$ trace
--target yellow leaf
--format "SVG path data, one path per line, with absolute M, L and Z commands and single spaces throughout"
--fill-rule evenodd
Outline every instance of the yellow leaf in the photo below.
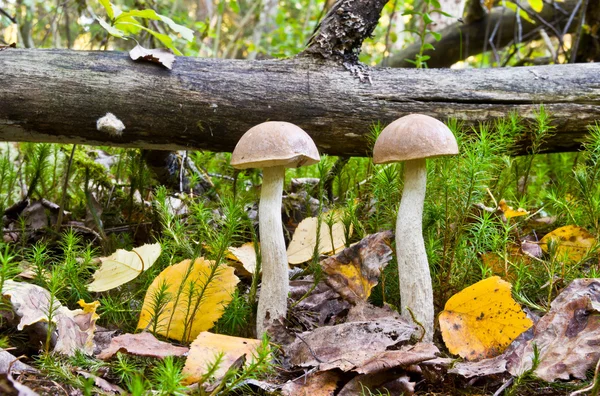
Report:
M 558 244 L 556 253 L 559 258 L 567 256 L 570 261 L 577 262 L 581 261 L 591 247 L 595 245 L 596 241 L 595 237 L 583 228 L 573 225 L 569 225 L 558 228 L 544 236 L 540 242 L 540 246 L 544 252 L 548 252 L 548 241 L 553 240 Z
M 309 217 L 300 222 L 287 249 L 288 260 L 289 264 L 301 264 L 311 259 L 316 245 L 318 217 Z M 318 250 L 320 254 L 336 253 L 345 247 L 345 240 L 344 227 L 339 218 L 339 213 L 332 214 L 336 220 L 331 228 L 328 226 L 326 220 L 330 213 L 322 215 L 319 236 L 319 246 Z
M 231 296 L 239 280 L 234 274 L 234 268 L 224 265 L 215 267 L 215 262 L 199 258 L 192 264 L 191 260 L 185 260 L 180 263 L 168 267 L 157 276 L 149 287 L 145 297 L 137 328 L 144 329 L 149 326 L 150 330 L 169 338 L 187 342 L 193 339 L 201 332 L 210 329 L 216 321 L 222 316 L 224 309 L 231 300 Z M 168 299 L 155 321 L 154 304 L 158 291 L 165 283 L 167 286 Z
M 191 384 L 200 381 L 207 371 L 207 366 L 215 361 L 216 356 L 220 353 L 224 354 L 222 362 L 214 374 L 214 377 L 218 379 L 223 377 L 231 365 L 245 353 L 247 365 L 250 361 L 252 356 L 261 343 L 261 340 L 228 336 L 206 332 L 201 332 L 192 344 L 183 370 L 185 384 Z
M 122 285 L 134 279 L 153 265 L 161 253 L 161 247 L 159 243 L 153 244 L 146 244 L 140 247 L 135 248 L 131 251 L 119 249 L 109 257 L 101 258 L 102 265 L 93 275 L 94 281 L 87 286 L 88 290 L 92 292 L 99 292 L 109 290 Z
M 529 211 L 524 210 L 526 209 L 519 208 L 516 210 L 506 204 L 506 202 L 503 198 L 499 203 L 499 208 L 507 219 L 514 217 L 524 216 L 529 214 Z
M 542 11 L 544 4 L 543 5 L 543 0 L 528 0 L 529 5 L 535 12 L 539 13 Z
M 255 272 L 257 262 L 256 258 L 256 254 L 253 242 L 248 242 L 239 247 L 229 247 L 228 252 L 225 257 L 236 262 L 241 263 L 241 265 L 233 265 L 241 274 L 246 276 L 250 276 Z
M 450 352 L 469 360 L 477 360 L 498 355 L 520 334 L 532 326 L 532 322 L 513 299 L 511 295 L 511 284 L 495 276 L 481 281 L 465 289 L 451 297 L 447 302 L 444 311 L 440 313 L 439 321 L 444 341 Z

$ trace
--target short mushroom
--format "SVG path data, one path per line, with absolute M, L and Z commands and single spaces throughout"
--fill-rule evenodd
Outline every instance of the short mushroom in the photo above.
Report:
M 434 325 L 434 310 L 432 284 L 422 231 L 422 221 L 427 177 L 426 158 L 459 154 L 456 140 L 449 128 L 441 122 L 429 116 L 418 114 L 411 114 L 394 121 L 383 130 L 376 141 L 373 152 L 373 162 L 379 164 L 404 161 L 404 187 L 396 223 L 396 246 L 399 276 L 401 304 L 401 315 L 410 320 L 412 316 L 425 328 L 424 340 L 432 341 Z
M 259 338 L 272 322 L 280 317 L 286 316 L 289 287 L 289 269 L 283 232 L 281 212 L 283 185 L 286 168 L 311 165 L 320 161 L 318 150 L 309 135 L 296 125 L 286 122 L 270 121 L 255 126 L 246 132 L 238 142 L 231 156 L 231 165 L 236 169 L 263 168 L 263 181 L 259 207 L 259 235 L 261 246 L 262 268 L 262 282 L 257 314 L 257 334 Z

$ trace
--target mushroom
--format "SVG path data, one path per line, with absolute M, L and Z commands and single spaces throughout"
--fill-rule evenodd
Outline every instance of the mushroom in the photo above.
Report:
M 376 141 L 373 151 L 373 163 L 380 164 L 404 161 L 404 188 L 398 212 L 395 235 L 399 277 L 402 316 L 410 320 L 414 317 L 424 328 L 424 340 L 431 341 L 433 337 L 434 317 L 432 282 L 422 232 L 422 220 L 427 178 L 426 158 L 458 154 L 458 147 L 455 137 L 446 125 L 431 117 L 419 114 L 411 114 L 394 121 L 383 130 Z
M 263 181 L 259 207 L 259 235 L 261 246 L 262 268 L 262 282 L 257 313 L 257 334 L 259 338 L 272 322 L 278 318 L 286 316 L 289 287 L 288 264 L 281 215 L 283 185 L 286 168 L 315 164 L 320 161 L 318 150 L 309 135 L 296 125 L 287 122 L 271 121 L 254 126 L 243 135 L 237 144 L 231 156 L 231 165 L 236 169 L 263 168 Z

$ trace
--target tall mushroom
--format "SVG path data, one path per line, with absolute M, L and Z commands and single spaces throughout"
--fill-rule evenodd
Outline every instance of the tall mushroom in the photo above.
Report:
M 418 114 L 411 114 L 394 121 L 383 130 L 376 141 L 373 152 L 373 162 L 379 164 L 404 161 L 404 187 L 396 223 L 396 246 L 399 276 L 401 304 L 401 314 L 411 321 L 411 312 L 419 323 L 423 325 L 425 331 L 424 340 L 432 341 L 434 324 L 434 313 L 432 283 L 422 232 L 422 220 L 427 178 L 426 158 L 458 154 L 458 147 L 454 135 L 443 123 L 429 116 Z
M 281 215 L 282 196 L 285 168 L 314 164 L 320 161 L 319 153 L 313 141 L 307 133 L 296 125 L 286 122 L 270 121 L 255 126 L 246 132 L 238 142 L 231 156 L 231 165 L 238 169 L 263 168 L 263 181 L 259 207 L 259 235 L 261 246 L 262 268 L 262 281 L 257 314 L 257 335 L 260 337 L 271 323 L 278 318 L 286 315 L 289 286 L 288 264 Z

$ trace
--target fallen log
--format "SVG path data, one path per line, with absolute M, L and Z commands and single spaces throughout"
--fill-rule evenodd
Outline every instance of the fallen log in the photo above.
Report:
M 7 49 L 0 52 L 0 140 L 92 144 L 167 150 L 184 149 L 202 149 L 216 151 L 231 151 L 242 134 L 252 126 L 267 120 L 285 120 L 299 125 L 311 135 L 322 152 L 334 155 L 359 156 L 367 154 L 367 137 L 374 122 L 386 123 L 412 112 L 424 113 L 443 120 L 453 117 L 470 124 L 477 124 L 517 111 L 526 119 L 532 119 L 541 102 L 554 117 L 555 135 L 543 149 L 552 152 L 578 149 L 589 125 L 600 119 L 600 64 L 581 64 L 515 68 L 458 70 L 440 69 L 373 69 L 361 80 L 339 65 L 307 57 L 284 60 L 249 61 L 205 59 L 178 57 L 172 71 L 155 64 L 133 62 L 126 53 L 54 50 Z M 108 112 L 115 114 L 126 125 L 122 135 L 98 132 L 95 122 Z

